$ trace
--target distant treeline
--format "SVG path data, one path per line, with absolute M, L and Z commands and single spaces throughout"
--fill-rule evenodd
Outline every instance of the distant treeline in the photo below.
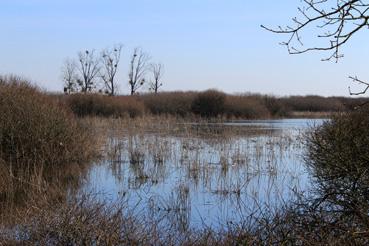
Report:
M 145 94 L 130 96 L 109 96 L 98 94 L 83 94 L 61 95 L 56 96 L 61 102 L 65 104 L 77 115 L 81 117 L 88 116 L 117 117 L 132 117 L 141 116 L 145 114 L 160 115 L 171 115 L 183 117 L 195 116 L 252 119 L 280 117 L 292 117 L 306 113 L 327 113 L 345 111 L 350 111 L 368 101 L 368 99 L 364 98 L 333 97 L 311 96 L 297 96 L 279 97 L 267 95 L 244 93 L 246 94 L 228 94 L 215 90 L 208 90 L 203 92 L 187 91 L 161 92 L 157 94 Z

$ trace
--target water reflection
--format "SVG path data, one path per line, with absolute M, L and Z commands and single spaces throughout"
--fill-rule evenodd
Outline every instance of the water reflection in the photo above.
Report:
M 306 130 L 309 125 L 321 124 L 322 120 L 303 120 L 246 121 L 221 124 L 189 124 L 174 133 L 166 131 L 148 132 L 141 129 L 121 134 L 119 130 L 108 138 L 105 151 L 105 159 L 91 169 L 87 184 L 82 189 L 98 191 L 108 199 L 118 199 L 125 195 L 130 206 L 135 208 L 152 218 L 160 218 L 179 229 L 184 231 L 190 227 L 219 226 L 229 223 L 241 222 L 243 218 L 260 210 L 264 207 L 277 207 L 289 201 L 295 194 L 305 192 L 310 187 L 309 178 L 301 159 L 303 147 L 299 139 L 302 131 Z

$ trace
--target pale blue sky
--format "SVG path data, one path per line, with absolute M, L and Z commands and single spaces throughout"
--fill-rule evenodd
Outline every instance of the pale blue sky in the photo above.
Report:
M 369 76 L 366 59 L 369 55 L 366 32 L 356 36 L 344 49 L 345 57 L 337 64 L 333 62 L 321 62 L 322 54 L 314 53 L 295 56 L 288 55 L 284 47 L 277 45 L 286 38 L 261 30 L 260 25 L 276 26 L 290 23 L 290 18 L 295 16 L 301 0 L 289 0 L 277 1 L 273 0 L 257 1 L 233 0 L 100 0 L 0 0 L 0 26 L 2 30 L 0 41 L 0 74 L 12 73 L 21 75 L 31 79 L 43 88 L 52 91 L 61 91 L 60 69 L 65 58 L 69 57 L 74 58 L 78 51 L 88 49 L 100 50 L 116 43 L 124 44 L 122 63 L 118 77 L 121 93 L 128 94 L 127 74 L 128 60 L 133 48 L 139 46 L 151 54 L 153 61 L 161 62 L 165 65 L 164 90 L 203 90 L 209 88 L 215 88 L 228 92 L 256 92 L 280 95 L 300 94 L 341 95 L 348 95 L 349 75 L 355 75 L 368 80 Z

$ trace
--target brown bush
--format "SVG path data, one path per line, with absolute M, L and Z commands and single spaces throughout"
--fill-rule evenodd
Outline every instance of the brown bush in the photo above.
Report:
M 140 116 L 144 114 L 145 108 L 144 104 L 137 97 L 125 96 L 120 96 L 114 97 L 97 94 L 76 94 L 72 95 L 66 96 L 65 100 L 67 105 L 77 116 L 81 117 L 90 116 L 113 117 L 126 117 L 124 116 L 135 117 Z
M 331 97 L 311 96 L 293 96 L 280 98 L 275 96 L 254 94 L 242 94 L 234 95 L 212 90 L 204 92 L 196 92 L 192 91 L 184 92 L 179 91 L 169 92 L 163 92 L 155 94 L 148 93 L 134 96 L 121 96 L 111 97 L 98 94 L 82 94 L 55 96 L 54 97 L 63 102 L 78 116 L 124 117 L 125 116 L 136 117 L 147 113 L 155 115 L 171 115 L 185 117 L 191 116 L 195 114 L 205 117 L 227 116 L 229 118 L 244 118 L 249 119 L 273 117 L 287 117 L 295 115 L 302 115 L 309 118 L 309 113 L 327 113 L 353 110 L 356 107 L 368 101 L 368 99 L 360 98 Z M 201 96 L 204 100 L 200 101 Z M 221 96 L 216 99 L 217 95 Z M 205 98 L 207 94 L 209 97 Z
M 8 239 L 3 241 L 3 243 L 16 242 L 20 245 L 138 245 L 147 244 L 146 240 L 140 237 L 137 232 L 140 227 L 140 223 L 123 216 L 124 212 L 123 207 L 119 205 L 109 206 L 98 201 L 97 197 L 85 195 L 78 199 L 73 199 L 67 203 L 48 203 L 42 204 L 41 209 L 34 214 L 30 214 L 26 219 L 19 218 L 18 223 L 18 236 L 14 237 L 12 233 L 7 234 Z M 0 238 L 0 244 L 2 243 Z
M 6 189 L 0 188 L 0 191 L 15 191 L 17 185 L 27 184 L 33 182 L 40 184 L 45 180 L 51 177 L 45 174 L 49 172 L 58 173 L 63 173 L 66 166 L 74 164 L 81 164 L 88 160 L 93 151 L 90 137 L 86 132 L 74 119 L 73 114 L 28 83 L 18 78 L 9 76 L 11 77 L 0 77 L 0 172 L 3 180 L 12 180 L 6 184 Z
M 335 98 L 329 98 L 318 96 L 292 96 L 290 97 L 281 99 L 286 106 L 287 107 L 294 111 L 299 111 L 320 112 L 336 112 L 344 110 L 344 106 L 341 101 Z
M 191 114 L 191 106 L 193 101 L 196 94 L 195 92 L 182 92 L 176 91 L 178 92 L 163 92 L 155 94 L 145 94 L 140 96 L 149 112 L 155 115 L 167 114 L 171 115 L 182 116 L 182 117 L 187 116 Z
M 228 117 L 232 117 L 248 119 L 265 118 L 270 117 L 270 114 L 260 97 L 248 95 L 240 95 L 234 96 L 228 95 L 226 99 L 225 106 L 225 112 Z
M 348 111 L 354 110 L 362 105 L 368 104 L 369 100 L 366 96 L 366 98 L 359 98 L 341 97 L 335 97 L 333 98 L 341 102 L 347 112 Z
M 203 117 L 215 117 L 223 115 L 225 110 L 225 106 L 226 94 L 222 92 L 215 90 L 208 90 L 197 94 L 192 103 L 191 108 L 192 112 Z
M 267 108 L 269 112 L 272 116 L 281 117 L 289 117 L 291 114 L 291 110 L 288 105 L 284 104 L 281 98 L 279 98 L 272 96 L 263 96 L 263 100 L 266 108 Z

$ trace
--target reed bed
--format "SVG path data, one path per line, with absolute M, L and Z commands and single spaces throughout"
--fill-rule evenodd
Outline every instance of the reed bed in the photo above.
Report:
M 88 94 L 58 95 L 53 95 L 56 100 L 63 103 L 68 107 L 79 117 L 91 117 L 95 116 L 106 117 L 136 117 L 144 115 L 175 116 L 189 119 L 196 118 L 243 119 L 260 119 L 294 117 L 307 117 L 321 113 L 329 115 L 336 112 L 343 112 L 352 110 L 366 102 L 366 98 L 325 97 L 317 96 L 301 96 L 279 97 L 271 95 L 264 95 L 247 93 L 241 94 L 228 94 L 213 89 L 201 92 L 191 91 L 185 92 L 181 91 L 167 92 L 162 92 L 155 94 L 150 93 L 132 96 L 115 96 L 115 97 L 92 93 Z
M 190 197 L 196 197 L 200 192 L 209 197 L 211 201 L 221 200 L 225 203 L 231 201 L 231 207 L 242 206 L 246 199 L 249 203 L 247 208 L 243 208 L 239 215 L 244 216 L 259 206 L 276 206 L 279 196 L 288 196 L 289 191 L 282 188 L 284 182 L 296 183 L 297 178 L 292 182 L 283 175 L 286 167 L 282 165 L 283 158 L 288 158 L 290 151 L 300 149 L 300 145 L 296 144 L 297 136 L 292 135 L 288 132 L 283 133 L 275 130 L 254 129 L 250 131 L 243 127 L 226 126 L 218 122 L 201 121 L 190 124 L 181 118 L 149 116 L 141 119 L 122 119 L 108 120 L 105 130 L 99 118 L 90 118 L 89 121 L 96 121 L 107 135 L 104 153 L 106 161 L 102 162 L 96 170 L 104 170 L 109 167 L 114 178 L 119 184 L 120 194 L 131 197 L 132 202 L 131 206 L 137 206 L 136 201 L 140 203 L 139 208 L 146 211 L 146 196 L 156 207 L 156 212 L 160 211 L 163 217 L 167 211 L 178 211 L 176 204 L 183 203 L 178 197 L 169 194 L 184 194 L 178 187 L 187 187 Z M 194 227 L 187 214 L 182 216 L 180 221 L 187 222 L 180 227 Z M 257 179 L 269 182 L 261 191 Z M 179 181 L 172 184 L 172 188 L 168 189 L 164 184 L 174 179 Z M 296 177 L 301 171 L 298 167 L 290 172 L 297 172 Z M 175 216 L 166 215 L 173 220 L 167 223 L 174 223 Z M 165 192 L 155 193 L 156 189 L 164 189 Z M 296 184 L 296 193 L 301 188 Z M 191 213 L 191 209 L 187 209 L 183 212 Z M 274 196 L 273 191 L 278 191 L 278 195 Z M 260 134 L 267 135 L 260 139 Z M 266 189 L 269 195 L 264 195 Z M 197 228 L 202 227 L 200 222 Z M 223 217 L 220 221 L 225 222 Z

